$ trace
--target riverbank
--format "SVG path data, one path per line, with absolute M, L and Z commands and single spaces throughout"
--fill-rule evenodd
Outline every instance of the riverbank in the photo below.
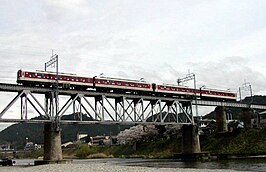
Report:
M 80 143 L 76 144 L 71 147 L 63 148 L 63 159 L 81 159 L 104 158 L 134 158 L 157 159 L 171 159 L 176 158 L 175 155 L 182 153 L 182 140 L 181 136 L 169 139 L 163 139 L 146 142 L 142 142 L 134 143 L 123 145 L 101 146 L 89 146 L 84 143 Z M 206 136 L 201 136 L 201 149 L 204 154 L 208 155 L 205 159 L 209 160 L 244 159 L 265 159 L 266 151 L 266 129 L 252 129 L 247 131 L 243 130 L 238 132 L 224 133 L 214 134 Z M 21 151 L 14 153 L 13 152 L 9 153 L 5 152 L 0 155 L 0 158 L 5 158 L 20 159 L 31 158 L 35 159 L 43 157 L 43 149 L 35 151 Z

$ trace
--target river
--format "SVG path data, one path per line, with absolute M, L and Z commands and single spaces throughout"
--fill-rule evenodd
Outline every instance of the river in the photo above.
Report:
M 266 171 L 266 159 L 256 160 L 245 160 L 223 161 L 201 162 L 182 162 L 170 159 L 125 159 L 113 158 L 111 159 L 91 159 L 73 160 L 72 164 L 81 164 L 106 163 L 110 163 L 114 165 L 127 166 L 151 167 L 160 168 L 184 168 L 205 169 L 225 169 L 229 170 L 246 171 Z M 17 166 L 26 165 L 24 166 L 30 165 L 30 166 L 34 164 L 34 160 L 32 159 L 24 159 L 20 160 L 15 160 L 16 162 L 15 166 Z

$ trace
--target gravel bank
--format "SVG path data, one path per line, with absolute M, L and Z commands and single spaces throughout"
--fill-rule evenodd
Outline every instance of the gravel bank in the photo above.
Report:
M 156 168 L 144 167 L 134 166 L 136 167 L 117 165 L 118 164 L 102 163 L 89 163 L 87 164 L 58 164 L 48 165 L 32 166 L 22 167 L 24 166 L 3 167 L 0 166 L 0 171 L 3 172 L 47 172 L 45 171 L 54 172 L 159 172 L 163 171 L 170 172 L 218 172 L 216 171 L 225 172 L 232 172 L 236 170 L 224 170 L 212 169 L 214 170 L 206 169 L 194 169 L 172 168 Z

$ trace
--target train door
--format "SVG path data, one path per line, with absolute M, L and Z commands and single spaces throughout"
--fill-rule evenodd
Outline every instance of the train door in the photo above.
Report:
M 152 89 L 154 93 L 156 90 L 156 84 L 154 83 L 152 83 Z

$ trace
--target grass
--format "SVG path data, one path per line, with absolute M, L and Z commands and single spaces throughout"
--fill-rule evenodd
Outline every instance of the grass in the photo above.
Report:
M 255 129 L 250 129 L 252 130 L 244 130 L 239 133 L 231 135 L 213 135 L 207 138 L 205 142 L 205 144 L 203 144 L 203 149 L 206 151 L 210 151 L 211 153 L 226 154 L 266 154 L 266 129 L 259 130 Z

